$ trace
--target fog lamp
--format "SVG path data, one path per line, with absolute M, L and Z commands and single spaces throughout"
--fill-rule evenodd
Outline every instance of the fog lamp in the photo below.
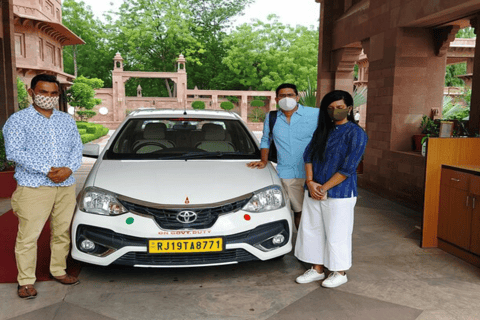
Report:
M 272 243 L 275 245 L 279 245 L 283 243 L 285 239 L 285 237 L 281 234 L 279 234 L 275 236 L 272 239 Z
M 90 240 L 83 240 L 80 245 L 80 249 L 85 252 L 90 252 L 96 249 L 94 248 L 96 247 L 94 242 Z

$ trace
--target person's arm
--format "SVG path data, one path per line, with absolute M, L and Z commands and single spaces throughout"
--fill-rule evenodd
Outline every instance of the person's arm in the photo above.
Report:
M 71 140 L 72 146 L 71 148 L 67 167 L 72 171 L 72 173 L 77 171 L 80 167 L 82 162 L 82 156 L 83 146 L 81 138 L 75 123 L 73 119 L 72 120 L 72 125 Z
M 323 186 L 313 180 L 313 168 L 312 163 L 305 163 L 306 179 L 306 183 L 309 193 L 310 196 L 315 200 L 320 200 L 322 199 L 322 195 L 320 192 L 320 188 Z
M 36 173 L 48 174 L 51 168 L 50 164 L 46 163 L 45 159 L 42 159 L 30 152 L 26 152 L 27 138 L 21 122 L 17 117 L 12 116 L 4 125 L 3 131 L 5 142 L 5 148 L 7 160 L 15 162 L 16 166 L 20 166 L 29 172 Z
M 79 134 L 74 121 L 72 120 L 69 142 L 70 140 L 71 146 L 70 151 L 68 157 L 67 166 L 59 168 L 54 168 L 49 172 L 48 177 L 55 183 L 62 183 L 67 179 L 76 171 L 80 168 L 82 159 L 82 155 L 83 145 Z
M 269 137 L 270 133 L 269 122 L 269 114 L 268 114 L 265 119 L 264 123 L 263 134 L 261 140 L 260 146 L 261 150 L 261 160 L 259 161 L 255 161 L 247 163 L 247 166 L 251 168 L 256 168 L 261 169 L 265 168 L 268 162 L 269 149 L 270 145 Z

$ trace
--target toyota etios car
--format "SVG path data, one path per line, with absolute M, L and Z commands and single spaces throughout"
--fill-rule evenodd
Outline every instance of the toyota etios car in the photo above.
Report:
M 275 170 L 270 164 L 263 170 L 247 168 L 247 162 L 261 159 L 257 140 L 237 114 L 221 111 L 169 110 L 140 110 L 132 113 L 120 126 L 101 153 L 98 145 L 85 145 L 84 156 L 98 157 L 79 196 L 72 229 L 72 255 L 74 259 L 97 265 L 119 264 L 140 267 L 185 267 L 230 264 L 253 260 L 266 260 L 282 256 L 291 251 L 292 223 L 288 200 Z

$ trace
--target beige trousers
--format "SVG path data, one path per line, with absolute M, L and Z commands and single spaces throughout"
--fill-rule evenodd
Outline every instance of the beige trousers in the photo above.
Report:
M 304 190 L 305 180 L 307 179 L 299 178 L 295 178 L 293 179 L 281 179 L 282 184 L 288 195 L 293 212 L 297 213 L 302 211 L 304 196 L 305 188 Z
M 37 260 L 37 241 L 41 233 L 48 218 L 50 217 L 51 236 L 50 243 L 51 252 L 50 269 L 50 273 L 54 276 L 63 276 L 66 272 L 66 260 L 70 247 L 70 227 L 76 203 L 75 194 L 75 185 L 64 187 L 51 187 L 43 186 L 36 188 L 18 186 L 11 198 L 12 208 L 19 221 L 18 231 L 15 248 L 15 253 L 18 272 L 17 278 L 19 285 L 34 284 L 36 279 L 35 273 Z

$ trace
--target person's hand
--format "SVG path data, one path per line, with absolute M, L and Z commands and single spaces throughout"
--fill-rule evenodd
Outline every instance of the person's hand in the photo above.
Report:
M 268 162 L 260 161 L 256 161 L 248 163 L 247 162 L 247 166 L 251 168 L 253 168 L 262 169 L 266 167 L 267 163 Z
M 66 167 L 59 167 L 61 168 L 52 167 L 47 175 L 48 178 L 53 182 L 58 184 L 64 182 L 72 173 L 71 169 Z
M 307 187 L 309 191 L 311 197 L 315 200 L 322 200 L 325 198 L 326 194 L 327 193 L 322 190 L 322 185 L 312 180 L 307 182 Z

